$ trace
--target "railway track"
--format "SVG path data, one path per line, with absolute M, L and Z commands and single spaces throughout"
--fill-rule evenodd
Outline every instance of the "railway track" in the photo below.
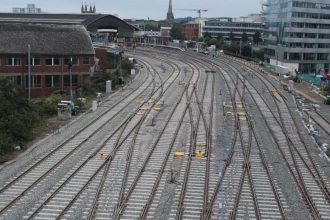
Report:
M 65 152 L 61 154 L 65 155 L 64 156 L 64 160 L 63 157 L 61 160 L 57 162 L 56 166 L 52 166 L 51 164 L 47 163 L 46 164 L 47 167 L 51 167 L 48 171 L 44 168 L 42 169 L 46 171 L 47 172 L 38 177 L 37 180 L 31 179 L 30 178 L 31 185 L 28 185 L 27 189 L 26 187 L 26 183 L 24 184 L 21 183 L 24 182 L 24 176 L 28 176 L 27 175 L 28 172 L 34 171 L 34 167 L 40 167 L 41 162 L 37 163 L 33 166 L 33 168 L 27 170 L 24 174 L 24 175 L 19 176 L 13 180 L 13 181 L 2 188 L 1 192 L 4 192 L 2 196 L 6 193 L 10 194 L 10 191 L 7 190 L 12 186 L 16 185 L 20 185 L 24 191 L 17 196 L 7 204 L 5 200 L 2 200 L 2 204 L 5 204 L 1 210 L 1 214 L 7 210 L 10 206 L 12 208 L 16 201 L 20 200 L 21 198 L 29 193 L 30 194 L 29 190 L 30 190 L 37 187 L 40 191 L 40 187 L 36 185 L 40 182 L 44 181 L 42 178 L 46 177 L 50 172 L 58 167 L 62 168 L 64 167 L 60 167 L 60 163 L 70 156 L 70 153 Z M 94 157 L 97 153 L 97 151 L 94 151 L 94 153 L 85 155 L 84 159 L 88 158 L 88 160 Z M 125 101 L 121 101 L 118 105 L 126 105 Z M 141 86 L 137 88 L 145 91 L 145 87 Z M 16 187 L 12 187 L 14 191 L 19 193 L 19 192 Z M 88 138 L 85 138 L 85 144 L 86 143 L 88 143 Z M 40 161 L 45 161 L 49 158 L 48 157 L 44 157 L 46 158 Z M 133 103 L 136 96 L 136 93 L 134 94 Z M 145 82 L 146 84 L 150 84 L 150 82 L 146 81 Z M 94 131 L 95 134 L 98 130 L 94 128 L 95 132 Z M 87 129 L 94 129 L 89 127 L 88 127 Z M 87 136 L 85 132 L 84 134 L 85 137 Z M 139 95 L 141 95 L 141 93 L 137 93 Z M 107 122 L 103 124 L 105 124 L 109 122 L 108 120 Z M 67 146 L 65 150 L 69 150 L 67 148 Z M 35 174 L 31 176 L 35 177 Z M 31 175 L 30 172 L 29 175 Z M 55 157 L 56 158 L 59 156 Z M 16 182 L 19 181 L 21 182 Z
M 194 88 L 190 86 L 190 82 L 184 86 L 185 90 L 179 95 L 179 100 L 171 110 L 169 115 L 163 125 L 160 133 L 152 144 L 149 152 L 141 167 L 137 171 L 135 178 L 133 178 L 131 183 L 126 190 L 126 196 L 118 203 L 117 207 L 114 211 L 114 219 L 128 219 L 135 218 L 144 219 L 145 216 L 152 213 L 155 196 L 158 197 L 157 190 L 166 180 L 166 176 L 163 175 L 166 170 L 170 170 L 169 164 L 172 157 L 170 157 L 174 152 L 174 145 L 178 145 L 178 137 L 180 134 L 183 119 L 187 110 L 187 103 L 184 97 L 185 92 L 192 93 Z M 191 74 L 187 82 L 195 81 L 198 80 L 199 74 Z M 138 197 L 142 194 L 146 194 L 145 191 L 149 192 L 145 198 Z M 152 174 L 155 169 L 158 175 Z M 178 111 L 181 113 L 173 114 Z M 145 170 L 151 170 L 148 172 Z
M 172 52 L 144 49 L 133 52 L 137 59 L 144 67 L 145 73 L 139 76 L 141 81 L 126 92 L 122 100 L 115 103 L 105 102 L 96 117 L 74 133 L 61 144 L 57 144 L 52 151 L 3 183 L 0 192 L 0 215 L 0 219 L 202 219 L 327 219 L 330 215 L 328 181 L 312 154 L 301 129 L 299 118 L 295 112 L 295 107 L 290 95 L 278 92 L 279 86 L 260 72 L 256 66 L 247 65 L 243 61 L 227 57 L 213 59 L 183 52 Z M 134 103 L 137 97 L 142 99 L 141 104 Z M 291 203 L 296 198 L 296 204 Z M 287 184 L 282 182 L 286 178 Z
M 69 160 L 75 157 L 81 156 L 81 152 L 86 152 L 86 144 L 96 142 L 92 139 L 99 133 L 102 135 L 109 132 L 114 129 L 108 126 L 109 122 L 118 123 L 118 115 L 120 114 L 124 107 L 128 106 L 137 95 L 131 92 L 120 102 L 119 102 L 108 110 L 97 116 L 95 120 L 90 122 L 62 144 L 55 148 L 43 157 L 36 161 L 29 167 L 25 171 L 21 172 L 0 189 L 0 196 L 3 198 L 0 203 L 0 214 L 2 214 L 31 190 L 37 188 L 35 187 L 39 182 L 45 181 L 45 177 L 49 177 L 52 172 L 56 173 L 56 169 L 63 169 L 60 165 Z M 148 88 L 151 84 L 151 77 L 149 77 L 145 82 L 145 86 L 136 87 L 135 92 L 141 95 L 148 90 Z
M 287 98 L 281 96 L 277 94 L 274 94 L 278 96 L 275 101 L 279 115 L 280 121 L 277 118 L 277 123 L 280 124 L 283 133 L 287 140 L 288 147 L 282 146 L 282 154 L 287 164 L 292 164 L 289 169 L 295 180 L 305 201 L 307 202 L 307 207 L 314 218 L 319 219 L 327 218 L 328 214 L 327 212 L 329 203 L 328 202 L 329 196 L 327 186 L 309 152 L 303 139 L 295 118 L 294 117 L 291 108 L 287 102 Z M 269 89 L 272 88 L 277 89 L 273 84 L 267 86 L 265 82 L 271 83 L 265 78 L 259 78 L 266 87 L 269 93 L 273 92 Z M 325 200 L 321 198 L 325 196 Z M 302 148 L 299 146 L 305 146 Z M 289 155 L 286 157 L 283 155 Z M 274 117 L 276 119 L 275 114 Z

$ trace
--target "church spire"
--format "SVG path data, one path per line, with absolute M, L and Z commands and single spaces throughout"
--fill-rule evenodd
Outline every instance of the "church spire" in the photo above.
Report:
M 172 25 L 174 22 L 174 17 L 172 9 L 172 0 L 169 0 L 169 6 L 167 14 L 166 21 L 167 24 L 172 26 Z
M 172 13 L 173 15 L 172 10 L 172 0 L 169 0 L 169 4 L 168 13 Z

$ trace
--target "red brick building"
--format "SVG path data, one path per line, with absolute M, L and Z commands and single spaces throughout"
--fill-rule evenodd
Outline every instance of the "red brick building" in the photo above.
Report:
M 71 69 L 73 89 L 77 88 L 81 83 L 85 77 L 89 76 L 91 67 L 94 63 L 94 51 L 90 37 L 86 29 L 83 25 L 75 25 L 28 23 L 11 23 L 0 23 L 0 76 L 5 76 L 9 77 L 27 93 L 28 89 L 28 45 L 30 45 L 31 57 L 31 97 L 38 97 L 45 96 L 57 91 L 68 91 L 70 88 L 70 69 L 68 63 L 71 59 L 73 64 Z
M 188 21 L 181 23 L 182 33 L 183 31 L 183 36 L 185 40 L 191 40 L 195 37 L 198 37 L 199 35 L 199 24 L 193 21 Z
M 102 52 L 95 54 L 91 37 L 100 40 L 99 32 L 103 37 L 115 30 L 118 36 L 131 37 L 135 28 L 122 20 L 112 15 L 96 14 L 51 14 L 47 13 L 43 14 L 0 13 L 0 76 L 4 76 L 9 77 L 20 86 L 28 93 L 28 45 L 30 45 L 31 51 L 31 63 L 32 97 L 39 97 L 48 95 L 56 91 L 69 91 L 70 87 L 70 69 L 67 62 L 72 58 L 73 64 L 71 69 L 72 77 L 73 90 L 78 88 L 83 80 L 95 71 L 103 71 L 106 67 L 106 61 L 107 57 Z

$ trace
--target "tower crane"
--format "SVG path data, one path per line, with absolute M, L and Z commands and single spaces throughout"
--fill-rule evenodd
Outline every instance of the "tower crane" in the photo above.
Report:
M 209 10 L 205 9 L 178 9 L 176 10 L 187 11 L 196 11 L 198 13 L 199 17 L 200 19 L 201 17 L 201 12 L 206 12 Z

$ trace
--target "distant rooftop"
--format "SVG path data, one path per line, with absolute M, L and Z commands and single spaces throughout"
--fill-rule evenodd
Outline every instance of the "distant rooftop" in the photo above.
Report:
M 28 24 L 24 23 L 8 23 L 0 22 L 0 54 L 27 54 L 27 45 L 31 44 L 31 50 L 33 54 L 54 55 L 73 55 L 71 54 L 89 55 L 94 54 L 94 49 L 93 49 L 90 37 L 86 29 L 83 25 L 79 25 L 43 24 L 37 24 L 33 23 Z
M 42 13 L 41 8 L 37 8 L 36 9 L 35 4 L 27 4 L 27 7 L 25 8 L 17 8 L 19 7 L 12 8 L 12 12 L 15 13 L 33 13 L 31 14 L 37 13 L 41 13 L 41 11 Z
M 89 13 L 75 14 L 56 14 L 44 13 L 32 14 L 10 13 L 0 13 L 0 22 L 11 23 L 37 23 L 42 24 L 40 23 L 57 24 L 81 24 L 85 26 L 87 30 L 92 32 L 96 32 L 99 27 L 106 28 L 117 28 L 119 33 L 129 33 L 133 31 L 134 27 L 117 17 L 112 15 L 104 14 L 93 14 Z

